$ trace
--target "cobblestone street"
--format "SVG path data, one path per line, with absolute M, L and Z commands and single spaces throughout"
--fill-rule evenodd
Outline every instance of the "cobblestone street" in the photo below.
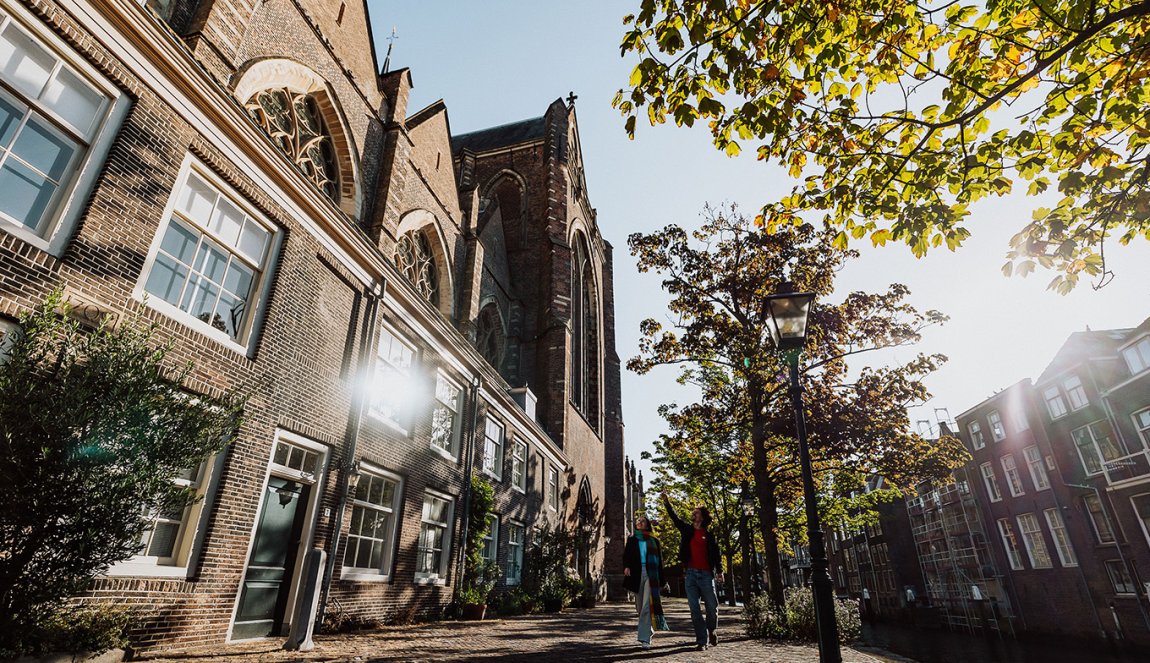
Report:
M 624 603 L 604 604 L 589 610 L 571 610 L 552 615 L 538 615 L 473 622 L 445 622 L 402 627 L 391 627 L 369 632 L 315 638 L 316 648 L 309 652 L 283 652 L 279 647 L 281 640 L 253 641 L 211 650 L 203 649 L 166 652 L 150 657 L 160 662 L 200 660 L 220 656 L 232 663 L 263 661 L 328 661 L 339 660 L 437 662 L 485 661 L 566 663 L 570 661 L 665 661 L 669 662 L 710 661 L 769 663 L 817 663 L 817 647 L 763 642 L 745 637 L 738 609 L 721 606 L 718 645 L 703 652 L 695 651 L 687 604 L 681 600 L 669 600 L 667 605 L 668 621 L 673 631 L 657 634 L 651 650 L 643 651 L 636 645 L 634 608 Z M 892 661 L 897 659 L 843 648 L 844 663 L 871 663 Z

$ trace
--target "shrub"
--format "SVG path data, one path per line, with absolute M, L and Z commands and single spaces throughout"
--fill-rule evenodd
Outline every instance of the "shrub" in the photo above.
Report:
M 67 653 L 75 655 L 84 653 L 99 654 L 112 649 L 123 648 L 128 645 L 127 635 L 132 623 L 132 615 L 122 607 L 102 604 L 93 606 L 76 606 L 64 607 L 45 614 L 33 625 L 18 632 L 9 634 L 10 644 L 0 650 L 0 659 L 14 657 L 23 654 Z
M 814 607 L 813 594 L 810 588 L 792 588 L 785 591 L 784 605 L 780 608 L 772 606 L 766 594 L 750 599 L 744 610 L 747 632 L 752 637 L 792 641 L 817 642 L 817 630 Z M 856 603 L 848 600 L 834 600 L 835 614 L 840 642 L 847 643 L 858 639 L 861 632 L 861 617 Z

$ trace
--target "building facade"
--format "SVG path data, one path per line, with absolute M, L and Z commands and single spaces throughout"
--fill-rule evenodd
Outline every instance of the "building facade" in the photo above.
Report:
M 519 583 L 525 549 L 538 526 L 574 528 L 580 541 L 570 560 L 593 595 L 603 595 L 612 547 L 622 546 L 629 486 L 624 457 L 618 357 L 615 353 L 611 254 L 587 197 L 574 104 L 558 100 L 519 131 L 500 129 L 453 138 L 443 103 L 409 112 L 410 70 L 379 71 L 364 3 L 305 0 L 0 0 L 0 320 L 6 329 L 57 287 L 87 319 L 142 317 L 173 343 L 172 360 L 195 362 L 188 389 L 207 395 L 242 389 L 250 394 L 239 433 L 226 450 L 181 478 L 203 499 L 180 514 L 157 514 L 138 555 L 95 581 L 89 598 L 132 606 L 142 618 L 134 639 L 141 648 L 225 642 L 285 633 L 301 597 L 308 550 L 327 553 L 320 576 L 321 610 L 379 621 L 441 612 L 458 588 L 469 478 L 477 473 L 497 489 L 487 554 L 504 568 L 502 588 Z

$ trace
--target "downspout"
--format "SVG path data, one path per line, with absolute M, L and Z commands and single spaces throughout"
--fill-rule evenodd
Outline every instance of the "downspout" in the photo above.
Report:
M 460 543 L 456 557 L 456 571 L 453 583 L 455 597 L 458 597 L 462 587 L 466 554 L 465 548 L 469 529 L 469 514 L 471 495 L 471 484 L 475 453 L 475 442 L 478 424 L 479 404 L 479 392 L 481 384 L 481 376 L 475 375 L 471 382 L 469 399 L 471 403 L 472 416 L 464 450 L 464 478 L 460 520 Z
M 385 291 L 385 282 L 379 282 L 362 293 L 367 306 L 360 332 L 360 343 L 353 386 L 352 404 L 345 436 L 346 444 L 341 469 L 341 478 L 338 504 L 328 543 L 327 562 L 321 584 L 321 594 L 317 619 L 322 620 L 327 608 L 343 521 L 350 495 L 349 481 L 356 470 L 356 453 L 363 420 L 363 414 L 368 398 L 365 387 L 367 378 L 371 375 L 371 363 L 372 341 L 377 322 L 379 306 Z

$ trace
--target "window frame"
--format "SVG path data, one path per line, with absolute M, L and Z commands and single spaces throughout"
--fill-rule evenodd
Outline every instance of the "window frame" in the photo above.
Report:
M 1150 546 L 1150 493 L 1141 493 L 1130 496 L 1131 506 L 1148 546 Z M 1145 513 L 1140 510 L 1136 501 L 1134 501 L 1140 498 L 1145 498 L 1147 507 Z
M 1017 405 L 1009 410 L 1012 421 L 1012 425 L 1016 432 L 1020 433 L 1030 429 L 1029 422 L 1024 406 Z
M 1080 378 L 1076 373 L 1062 380 L 1060 386 L 1065 393 L 1071 412 L 1077 411 L 1089 406 L 1090 402 Z
M 1132 377 L 1138 375 L 1150 368 L 1150 335 L 1143 335 L 1120 351 Z M 1136 358 L 1141 365 L 1138 369 L 1131 358 Z
M 1025 491 L 1023 485 L 1020 474 L 1018 471 L 1016 460 L 1013 455 L 1008 453 L 1000 457 L 1000 464 L 1004 472 L 1004 476 L 1007 482 L 1009 491 L 1012 497 L 1019 497 L 1025 495 Z
M 0 1 L 0 30 L 12 24 L 56 59 L 51 76 L 62 67 L 103 96 L 101 107 L 93 116 L 92 125 L 80 142 L 81 149 L 73 156 L 68 169 L 51 201 L 40 230 L 33 229 L 16 220 L 5 217 L 0 218 L 0 232 L 5 232 L 56 257 L 62 256 L 74 229 L 85 210 L 112 145 L 132 103 L 129 96 L 42 21 L 22 6 Z M 0 89 L 48 122 L 54 130 L 72 139 L 81 136 L 75 127 L 64 128 L 68 122 L 36 100 L 30 100 L 6 84 L 0 84 Z
M 1131 413 L 1131 418 L 1135 430 L 1142 445 L 1143 450 L 1150 449 L 1150 406 Z M 1146 415 L 1146 421 L 1144 425 L 1139 420 L 1139 415 Z
M 455 497 L 429 488 L 424 490 L 421 506 L 419 537 L 416 543 L 416 569 L 414 577 L 415 584 L 423 584 L 445 586 L 452 544 L 455 504 Z M 438 569 L 434 572 L 420 571 L 419 566 L 424 550 L 422 546 L 423 531 L 425 524 L 440 528 L 443 533 L 440 547 L 438 551 Z M 430 521 L 423 515 L 429 498 L 447 502 L 447 513 L 444 521 Z
M 1053 562 L 1045 542 L 1040 520 L 1031 512 L 1017 514 L 1016 519 L 1020 534 L 1027 552 L 1032 569 L 1036 570 L 1053 568 Z M 1024 519 L 1034 522 L 1034 529 L 1028 530 L 1024 523 Z M 1042 558 L 1036 560 L 1036 556 Z
M 559 471 L 557 467 L 549 463 L 547 478 L 547 506 L 549 510 L 558 512 L 559 508 Z
M 1120 559 L 1111 559 L 1103 561 L 1112 589 L 1116 595 L 1123 596 L 1136 596 L 1138 593 L 1138 589 L 1127 565 Z M 1122 575 L 1116 578 L 1115 569 Z M 1123 591 L 1128 587 L 1131 591 Z
M 436 375 L 436 382 L 432 398 L 431 433 L 429 437 L 430 448 L 452 462 L 457 462 L 459 457 L 460 441 L 462 425 L 462 414 L 465 408 L 463 387 L 449 376 L 442 370 L 437 370 Z M 449 434 L 448 448 L 443 448 L 436 443 L 436 436 L 435 419 L 438 413 L 445 410 L 453 412 L 451 430 Z M 440 386 L 441 382 L 456 391 L 456 403 L 454 409 L 440 398 Z
M 380 397 L 373 394 L 368 403 L 367 412 L 374 419 L 406 436 L 410 435 L 413 428 L 413 409 L 412 405 L 420 362 L 419 347 L 394 327 L 386 323 L 381 323 L 377 335 L 376 350 L 372 367 L 373 374 L 372 389 L 391 394 L 401 394 L 400 398 L 386 402 Z M 397 343 L 403 348 L 410 352 L 410 363 L 404 368 L 392 362 L 390 355 L 385 357 L 384 338 L 386 334 L 394 342 L 388 343 L 387 352 Z M 396 375 L 394 388 L 389 390 L 383 373 L 390 373 Z M 383 404 L 393 408 L 395 412 L 394 417 L 383 410 Z
M 1094 427 L 1098 425 L 1110 425 L 1105 419 L 1098 419 L 1070 431 L 1071 442 L 1077 453 L 1086 476 L 1095 476 L 1106 473 L 1106 464 L 1114 459 L 1107 459 L 1102 453 L 1098 443 L 1099 437 L 1095 435 Z M 1082 431 L 1087 431 L 1090 436 L 1090 447 L 1098 464 L 1098 470 L 1091 471 L 1083 454 L 1083 446 L 1079 443 L 1078 434 Z M 1120 458 L 1124 450 L 1119 447 L 1117 439 L 1105 434 L 1104 439 L 1109 439 L 1119 453 Z
M 997 522 L 1000 535 L 1000 539 L 1007 557 L 1008 564 L 1012 570 L 1025 570 L 1018 542 L 1018 537 L 1009 518 L 1000 518 Z
M 1007 436 L 1000 412 L 997 410 L 993 410 L 987 413 L 987 418 L 991 432 L 991 437 L 994 442 L 1002 441 Z
M 507 434 L 506 427 L 503 423 L 491 416 L 487 416 L 484 427 L 484 449 L 482 461 L 482 472 L 491 477 L 497 482 L 502 482 L 503 468 Z M 497 443 L 488 435 L 492 428 L 497 428 L 500 434 Z
M 981 425 L 979 420 L 974 420 L 968 423 L 967 428 L 968 435 L 970 436 L 972 448 L 976 450 L 984 449 L 986 445 L 984 437 L 981 430 Z
M 163 212 L 163 217 L 156 230 L 144 264 L 133 290 L 134 299 L 189 328 L 249 358 L 254 355 L 255 343 L 268 305 L 271 286 L 278 263 L 284 233 L 281 227 L 270 220 L 233 187 L 190 153 L 185 156 Z M 177 213 L 178 199 L 186 191 L 193 175 L 203 181 L 222 199 L 232 205 L 268 233 L 268 242 L 250 288 L 249 312 L 245 314 L 241 331 L 234 340 L 226 331 L 217 328 L 147 290 L 147 284 L 155 268 L 163 242 L 174 222 L 190 227 L 204 238 L 228 251 L 230 257 L 241 255 L 237 247 L 226 244 L 208 229 L 194 220 Z
M 512 462 L 511 479 L 513 489 L 521 493 L 526 493 L 528 473 L 527 462 L 530 456 L 530 451 L 527 442 L 517 436 L 513 439 L 512 448 Z M 519 473 L 515 473 L 518 461 Z
M 999 502 L 1003 500 L 1002 494 L 997 482 L 997 480 L 992 463 L 988 461 L 980 464 L 980 470 L 983 480 L 984 486 L 987 490 L 988 496 L 991 502 Z
M 1066 416 L 1069 412 L 1064 398 L 1062 392 L 1056 383 L 1043 390 L 1043 398 L 1050 416 L 1051 420 L 1056 420 Z M 1057 403 L 1057 407 L 1053 406 Z
M 1035 491 L 1039 492 L 1050 489 L 1050 483 L 1045 464 L 1045 460 L 1041 451 L 1037 445 L 1030 445 L 1023 449 L 1026 461 Z M 1036 457 L 1031 457 L 1031 450 Z M 1041 482 L 1038 480 L 1041 476 Z
M 1100 497 L 1097 493 L 1088 493 L 1082 497 L 1084 509 L 1091 523 L 1094 532 L 1095 540 L 1098 545 L 1106 545 L 1117 544 L 1117 534 L 1114 528 L 1111 520 L 1105 510 L 1105 506 Z M 1097 505 L 1097 513 L 1101 515 L 1101 526 L 1104 526 L 1109 535 L 1109 539 L 1104 539 L 1098 518 L 1095 516 L 1096 512 L 1092 507 L 1093 503 Z
M 527 530 L 526 525 L 519 521 L 509 519 L 507 528 L 508 532 L 508 551 L 504 574 L 504 584 L 508 586 L 515 586 L 521 584 L 522 580 L 523 564 Z M 517 572 L 512 574 L 512 563 L 517 563 Z M 520 539 L 516 542 L 514 535 L 518 529 Z
M 1063 518 L 1059 508 L 1048 508 L 1043 511 L 1061 566 L 1066 567 L 1078 567 L 1078 561 Z
M 500 535 L 500 518 L 499 514 L 493 512 L 489 512 L 486 517 L 488 526 L 488 533 L 483 538 L 483 545 L 480 551 L 480 556 L 483 560 L 494 563 L 498 563 L 498 551 Z M 489 552 L 493 553 L 489 558 L 488 554 Z
M 343 555 L 341 561 L 341 580 L 390 582 L 394 576 L 395 562 L 395 554 L 398 544 L 398 532 L 399 522 L 403 517 L 403 506 L 404 480 L 402 476 L 372 464 L 360 461 L 359 477 L 356 490 L 348 494 L 349 513 L 353 522 L 356 507 L 389 513 L 390 519 L 383 545 L 383 557 L 380 570 L 373 571 L 370 567 L 356 567 L 347 565 L 347 555 L 352 535 L 361 538 L 370 538 L 352 534 L 350 523 L 343 534 Z M 392 482 L 395 486 L 390 507 L 357 499 L 358 488 L 364 479 L 376 478 Z

